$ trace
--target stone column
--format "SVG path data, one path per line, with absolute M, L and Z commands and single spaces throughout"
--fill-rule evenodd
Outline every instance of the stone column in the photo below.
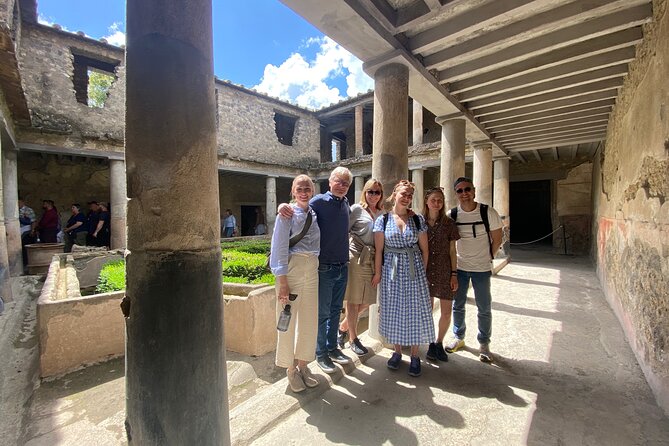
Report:
M 419 168 L 411 171 L 412 175 L 412 181 L 415 185 L 415 189 L 413 198 L 412 207 L 415 212 L 423 214 L 424 200 L 424 169 Z
M 110 249 L 125 249 L 127 240 L 126 233 L 127 193 L 125 160 L 116 160 L 110 159 L 110 178 L 111 234 Z
M 268 176 L 266 179 L 266 211 L 267 233 L 271 235 L 273 232 L 273 228 L 276 220 L 277 208 L 276 183 L 277 177 L 273 176 Z
M 372 177 L 377 179 L 382 183 L 386 197 L 390 196 L 395 185 L 400 179 L 406 179 L 408 168 L 408 68 L 400 64 L 389 64 L 378 69 L 374 75 L 375 86 L 374 95 L 373 146 L 372 171 Z M 369 335 L 382 341 L 382 337 L 378 331 L 378 294 L 377 303 L 369 307 Z
M 17 276 L 23 273 L 22 251 L 18 204 L 18 186 L 17 163 L 17 152 L 13 150 L 4 150 L 2 158 L 3 184 L 3 199 L 5 215 L 5 225 L 7 244 L 7 250 L 10 272 L 12 276 Z
M 389 64 L 378 69 L 374 75 L 375 84 L 374 99 L 374 115 L 372 177 L 377 178 L 383 185 L 386 196 L 390 195 L 396 183 L 402 179 L 406 179 L 408 169 L 408 68 L 400 64 Z
M 362 176 L 356 176 L 354 179 L 354 189 L 355 193 L 354 195 L 355 203 L 359 203 L 360 201 L 365 182 L 365 178 Z
M 364 117 L 363 112 L 363 105 L 359 105 L 355 107 L 355 156 L 358 157 L 363 155 L 364 146 L 363 131 L 363 121 Z
M 494 160 L 494 185 L 493 206 L 503 220 L 504 239 L 503 247 L 504 253 L 509 254 L 510 250 L 510 220 L 509 211 L 510 207 L 509 202 L 509 158 L 501 158 Z
M 446 198 L 445 208 L 450 209 L 458 204 L 457 198 L 453 189 L 453 182 L 458 178 L 464 176 L 465 172 L 465 131 L 466 123 L 464 119 L 449 119 L 437 117 L 436 122 L 442 126 L 441 139 L 440 168 L 440 186 L 444 188 L 445 200 Z
M 492 145 L 488 143 L 487 144 L 475 145 L 474 149 L 473 180 L 476 191 L 476 201 L 490 205 L 492 205 L 492 179 Z
M 230 445 L 222 290 L 215 110 L 212 46 L 212 0 L 190 0 L 186 9 L 183 2 L 175 0 L 129 0 L 127 4 L 126 93 L 126 163 L 128 192 L 127 281 L 126 297 L 122 305 L 126 320 L 126 431 L 129 445 L 185 444 Z
M 6 235 L 4 230 L 5 224 L 5 219 L 3 197 L 3 173 L 2 168 L 4 163 L 0 163 L 0 297 L 5 302 L 9 302 L 13 301 L 13 297 L 11 285 Z M 3 150 L 0 141 L 0 157 L 3 157 Z
M 414 99 L 413 102 L 413 135 L 412 141 L 413 145 L 423 144 L 424 127 L 423 118 L 423 109 L 422 105 L 418 101 Z

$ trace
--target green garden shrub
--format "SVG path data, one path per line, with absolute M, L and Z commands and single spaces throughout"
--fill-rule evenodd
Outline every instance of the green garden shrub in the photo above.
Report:
M 124 290 L 126 285 L 125 280 L 125 264 L 124 260 L 117 260 L 105 264 L 101 270 L 96 288 L 96 293 L 104 293 Z

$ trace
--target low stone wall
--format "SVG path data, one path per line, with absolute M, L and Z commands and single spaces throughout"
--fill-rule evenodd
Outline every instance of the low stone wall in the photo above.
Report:
M 119 307 L 124 291 L 86 296 L 81 295 L 76 265 L 88 264 L 87 260 L 95 259 L 98 273 L 103 263 L 118 256 L 113 253 L 87 253 L 78 256 L 68 255 L 57 255 L 53 257 L 45 283 L 37 305 L 37 324 L 39 335 L 40 361 L 40 376 L 45 377 L 57 375 L 74 370 L 83 366 L 123 355 L 125 347 L 125 328 L 124 319 Z
M 120 253 L 114 251 L 74 254 L 64 254 L 54 256 L 37 305 L 37 322 L 39 337 L 41 377 L 60 375 L 87 365 L 125 355 L 125 322 L 119 306 L 125 291 L 82 296 L 80 290 L 80 277 L 87 285 L 93 275 L 97 276 L 102 265 L 107 262 L 119 258 Z M 225 341 L 228 350 L 251 356 L 261 355 L 274 350 L 276 343 L 275 304 L 276 300 L 273 286 L 223 283 L 223 297 L 225 301 Z

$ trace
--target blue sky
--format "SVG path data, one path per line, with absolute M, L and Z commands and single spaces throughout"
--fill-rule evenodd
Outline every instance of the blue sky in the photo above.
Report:
M 214 56 L 214 72 L 216 76 L 303 106 L 316 109 L 364 92 L 373 87 L 373 81 L 363 73 L 360 61 L 277 0 L 213 0 Z M 110 43 L 119 45 L 125 42 L 125 0 L 38 0 L 38 11 L 40 22 L 47 24 L 55 23 L 72 32 L 81 31 L 94 38 L 106 37 Z

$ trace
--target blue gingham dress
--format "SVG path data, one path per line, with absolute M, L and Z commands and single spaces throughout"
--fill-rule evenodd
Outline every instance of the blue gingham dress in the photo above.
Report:
M 379 300 L 380 304 L 380 312 L 379 331 L 390 344 L 411 345 L 417 345 L 433 342 L 435 338 L 434 326 L 428 284 L 421 256 L 420 249 L 414 252 L 411 259 L 409 253 L 393 253 L 384 248 L 384 260 L 382 271 L 381 287 Z M 420 229 L 416 228 L 413 218 L 409 218 L 403 235 L 394 221 L 393 215 L 389 213 L 385 233 L 385 246 L 392 248 L 406 248 L 418 245 L 418 233 L 426 231 L 427 227 L 423 217 L 419 215 L 420 223 Z M 376 219 L 374 226 L 374 232 L 383 232 L 383 215 Z M 414 262 L 414 276 L 412 279 L 409 262 Z M 396 268 L 393 273 L 393 264 Z

